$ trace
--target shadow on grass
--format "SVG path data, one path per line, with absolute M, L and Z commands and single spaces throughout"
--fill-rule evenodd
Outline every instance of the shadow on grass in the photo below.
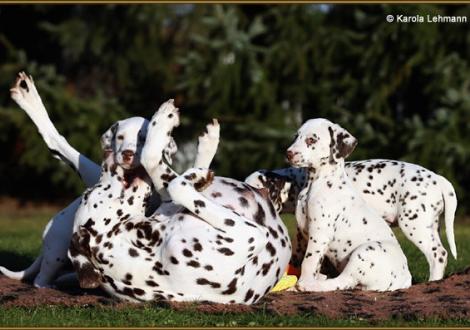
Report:
M 5 267 L 9 269 L 9 270 L 16 271 L 23 270 L 30 266 L 33 262 L 35 259 L 30 256 L 22 254 L 20 254 L 10 251 L 4 251 L 0 250 L 0 265 Z
M 99 288 L 95 289 L 84 289 L 80 288 L 78 282 L 74 281 L 55 283 L 57 285 L 54 289 L 69 294 L 67 295 L 76 296 L 91 295 L 98 296 L 98 302 L 99 302 L 105 305 L 114 304 L 118 302 L 118 300 L 109 296 L 105 291 Z M 33 257 L 21 254 L 10 251 L 0 251 L 0 266 L 3 266 L 12 271 L 21 271 L 27 269 L 34 261 Z M 63 270 L 66 272 L 73 272 L 73 269 L 70 264 L 65 266 Z M 24 281 L 25 283 L 32 284 L 34 277 Z M 0 272 L 0 276 L 5 275 Z

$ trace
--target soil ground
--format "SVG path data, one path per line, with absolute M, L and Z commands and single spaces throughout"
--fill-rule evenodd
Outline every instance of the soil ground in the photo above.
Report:
M 254 312 L 262 310 L 278 315 L 296 315 L 309 313 L 334 319 L 343 319 L 352 317 L 371 321 L 393 319 L 414 320 L 431 318 L 450 319 L 468 319 L 470 315 L 470 267 L 464 271 L 450 276 L 440 281 L 417 284 L 408 289 L 385 293 L 354 290 L 323 293 L 304 293 L 290 292 L 270 293 L 260 302 L 252 306 L 240 305 L 227 305 L 204 302 L 198 303 L 161 303 L 169 308 L 181 311 L 188 310 L 206 313 L 239 313 Z M 94 306 L 121 308 L 132 306 L 132 304 L 117 301 L 100 290 L 82 290 L 78 288 L 46 289 L 36 289 L 30 284 L 12 280 L 0 275 L 0 304 L 1 308 L 16 307 L 31 307 L 56 305 L 63 306 L 89 307 Z

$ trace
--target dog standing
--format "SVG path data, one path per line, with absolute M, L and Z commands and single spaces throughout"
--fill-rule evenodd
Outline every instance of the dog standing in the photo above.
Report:
M 407 261 L 392 231 L 383 219 L 374 210 L 369 207 L 356 190 L 345 172 L 344 160 L 353 150 L 357 143 L 356 139 L 343 128 L 325 119 L 314 119 L 306 122 L 298 131 L 294 143 L 288 148 L 287 159 L 293 167 L 308 167 L 309 175 L 306 186 L 299 195 L 296 210 L 296 216 L 300 232 L 308 243 L 301 268 L 301 275 L 296 288 L 302 291 L 326 291 L 359 287 L 365 290 L 385 291 L 406 288 L 411 285 L 411 275 L 408 269 Z M 320 266 L 325 255 L 341 273 L 337 278 L 325 279 L 320 273 Z

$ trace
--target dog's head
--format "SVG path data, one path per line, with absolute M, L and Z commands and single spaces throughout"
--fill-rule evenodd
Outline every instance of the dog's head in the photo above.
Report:
M 141 117 L 134 117 L 119 121 L 112 125 L 101 137 L 101 145 L 104 152 L 104 159 L 113 158 L 109 160 L 126 170 L 134 169 L 140 165 L 140 154 L 145 142 L 148 124 L 147 120 Z
M 327 164 L 336 164 L 339 160 L 347 158 L 352 152 L 357 144 L 357 139 L 346 130 L 340 126 L 326 119 L 319 118 L 309 120 L 300 127 L 294 141 L 287 151 L 287 160 L 293 167 L 301 167 L 318 168 Z
M 260 170 L 249 175 L 245 180 L 245 182 L 253 187 L 260 189 L 266 189 L 269 197 L 278 214 L 282 211 L 284 207 L 284 203 L 289 200 L 289 195 L 292 184 L 288 177 L 277 174 L 273 172 L 264 170 Z
M 121 167 L 125 170 L 129 170 L 134 169 L 140 166 L 140 158 L 142 149 L 145 143 L 148 125 L 148 120 L 141 117 L 134 117 L 119 121 L 112 125 L 101 137 L 101 144 L 104 155 L 104 159 L 112 163 Z M 169 144 L 164 150 L 164 155 L 167 161 L 171 164 L 172 156 L 177 152 L 177 147 L 175 141 L 171 137 Z

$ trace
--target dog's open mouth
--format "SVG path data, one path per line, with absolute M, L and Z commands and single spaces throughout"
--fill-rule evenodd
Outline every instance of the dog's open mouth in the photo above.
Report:
M 130 169 L 125 169 L 124 171 L 124 175 L 123 184 L 125 188 L 126 189 L 133 185 L 136 180 L 143 180 L 147 175 L 147 173 L 143 167 L 144 166 L 138 166 L 138 167 Z

